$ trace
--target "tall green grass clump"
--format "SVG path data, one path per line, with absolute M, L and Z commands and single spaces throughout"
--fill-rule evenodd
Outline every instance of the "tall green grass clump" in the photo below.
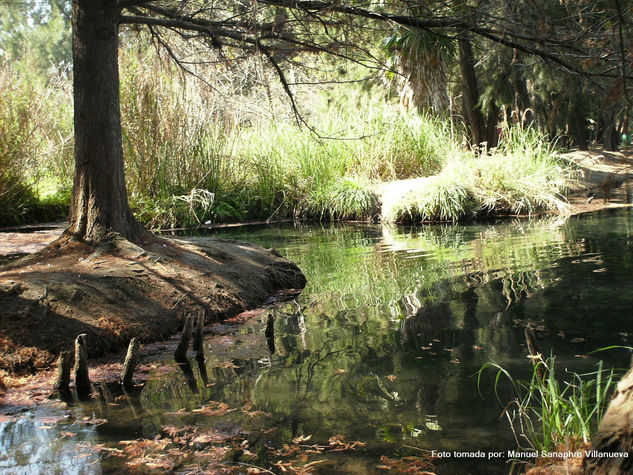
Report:
M 236 153 L 254 180 L 250 185 L 261 199 L 261 214 L 274 213 L 281 216 L 297 216 L 309 219 L 369 219 L 377 214 L 377 198 L 371 187 L 375 183 L 413 176 L 431 175 L 440 170 L 447 150 L 453 147 L 449 128 L 443 121 L 429 117 L 403 113 L 394 106 L 379 100 L 371 101 L 371 94 L 360 95 L 354 99 L 353 93 L 344 99 L 335 100 L 325 95 L 312 99 L 312 111 L 308 119 L 313 131 L 290 122 L 261 122 L 249 129 L 238 132 Z
M 123 54 L 121 60 L 121 100 L 123 149 L 130 200 L 139 219 L 152 227 L 184 226 L 196 225 L 213 216 L 212 210 L 215 197 L 224 191 L 226 187 L 237 186 L 235 177 L 239 172 L 239 165 L 230 160 L 230 145 L 226 144 L 231 138 L 230 130 L 225 130 L 222 123 L 218 123 L 215 106 L 207 102 L 191 84 L 192 79 L 186 80 L 179 78 L 173 70 L 156 70 L 152 53 L 136 54 L 130 50 Z
M 502 130 L 500 145 L 488 155 L 480 157 L 473 167 L 473 172 L 477 178 L 474 183 L 475 192 L 482 210 L 486 212 L 496 213 L 531 214 L 540 210 L 553 210 L 564 212 L 570 208 L 565 198 L 566 186 L 578 175 L 572 166 L 557 155 L 553 144 L 532 127 L 514 126 L 505 125 Z
M 534 362 L 532 377 L 530 381 L 515 380 L 508 371 L 496 363 L 487 363 L 478 371 L 478 385 L 485 370 L 491 368 L 497 371 L 495 379 L 495 393 L 503 376 L 511 384 L 516 397 L 506 405 L 503 413 L 509 421 L 518 446 L 522 447 L 527 443 L 527 448 L 540 452 L 549 452 L 556 449 L 574 447 L 577 442 L 588 443 L 599 426 L 608 405 L 610 395 L 614 389 L 616 384 L 613 370 L 604 368 L 601 360 L 595 371 L 581 374 L 565 371 L 564 377 L 558 376 L 554 356 L 544 359 L 539 355 Z
M 294 218 L 311 219 L 370 219 L 377 215 L 378 197 L 374 190 L 377 183 L 402 179 L 428 177 L 389 207 L 383 206 L 383 219 L 390 221 L 447 220 L 454 221 L 483 214 L 532 213 L 545 208 L 565 211 L 564 186 L 573 173 L 554 154 L 553 148 L 531 128 L 505 127 L 500 147 L 480 155 L 464 148 L 449 119 L 405 112 L 384 98 L 380 88 L 346 87 L 343 91 L 325 87 L 296 95 L 309 127 L 299 126 L 284 104 L 283 92 L 269 83 L 265 98 L 247 70 L 241 78 L 231 70 L 224 81 L 209 77 L 214 89 L 192 77 L 181 77 L 174 69 L 158 68 L 152 51 L 139 52 L 131 47 L 124 50 L 121 59 L 123 140 L 128 188 L 137 216 L 152 227 L 197 225 L 203 221 Z
M 35 219 L 52 219 L 64 214 L 64 203 L 59 203 L 63 190 L 69 187 L 70 180 L 69 159 L 72 155 L 72 114 L 69 108 L 68 91 L 62 78 L 39 76 L 33 72 L 29 75 L 24 67 L 19 76 L 10 65 L 5 63 L 0 72 L 0 174 L 0 224 L 13 224 Z
M 378 201 L 367 180 L 356 176 L 345 176 L 336 179 L 328 191 L 327 198 L 322 209 L 323 213 L 334 219 L 346 220 L 371 218 L 378 213 Z
M 0 224 L 6 224 L 18 222 L 34 203 L 36 198 L 33 190 L 24 171 L 32 154 L 31 139 L 35 126 L 32 120 L 32 110 L 33 106 L 25 90 L 20 89 L 14 76 L 4 67 L 0 74 L 0 90 L 3 98 L 0 104 Z
M 124 155 L 129 192 L 137 217 L 152 227 L 195 225 L 207 220 L 218 221 L 289 218 L 318 219 L 370 219 L 377 215 L 377 198 L 372 189 L 373 183 L 413 175 L 430 175 L 440 170 L 447 144 L 452 143 L 449 129 L 444 122 L 428 117 L 402 113 L 373 93 L 350 87 L 345 93 L 323 90 L 299 98 L 311 128 L 298 125 L 292 116 L 280 109 L 281 97 L 267 110 L 255 88 L 243 88 L 241 84 L 214 84 L 219 87 L 229 86 L 230 94 L 224 95 L 190 77 L 180 77 L 173 69 L 157 69 L 151 52 L 139 53 L 131 48 L 123 51 L 121 62 L 121 99 Z M 244 106 L 249 100 L 256 105 Z
M 483 215 L 530 214 L 543 210 L 553 210 L 564 213 L 570 208 L 565 197 L 566 187 L 577 174 L 572 166 L 556 155 L 554 146 L 535 130 L 529 127 L 504 126 L 499 147 L 476 155 L 472 150 L 453 150 L 449 152 L 439 174 L 432 179 L 420 181 L 419 186 L 410 190 L 383 210 L 384 218 L 389 221 L 447 220 L 455 221 Z

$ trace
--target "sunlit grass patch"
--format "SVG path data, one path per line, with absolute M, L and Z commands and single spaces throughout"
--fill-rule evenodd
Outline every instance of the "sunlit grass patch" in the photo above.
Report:
M 442 169 L 437 176 L 422 182 L 420 186 L 403 195 L 383 210 L 383 218 L 387 221 L 462 220 L 481 215 L 518 214 L 531 214 L 545 209 L 564 213 L 570 209 L 565 197 L 566 188 L 576 175 L 574 169 L 556 155 L 552 146 L 530 128 L 506 127 L 501 146 L 487 153 L 476 155 L 472 151 L 463 150 L 448 156 Z
M 121 103 L 124 163 L 130 201 L 138 218 L 152 228 L 195 225 L 203 219 L 216 222 L 294 218 L 310 220 L 370 219 L 376 215 L 373 187 L 380 182 L 425 177 L 435 177 L 381 208 L 385 221 L 461 220 L 488 214 L 529 214 L 543 210 L 566 211 L 565 188 L 573 174 L 568 164 L 554 157 L 552 145 L 534 129 L 505 126 L 498 148 L 477 155 L 465 147 L 463 128 L 449 118 L 402 111 L 377 84 L 316 87 L 296 95 L 308 127 L 298 125 L 278 90 L 271 96 L 258 87 L 243 91 L 238 83 L 214 83 L 221 93 L 190 77 L 180 77 L 174 68 L 158 68 L 153 51 L 138 52 L 134 47 L 121 50 Z M 30 220 L 28 210 L 48 195 L 67 196 L 73 180 L 71 82 L 68 78 L 16 77 L 7 66 L 0 79 L 3 101 L 0 105 L 0 204 L 1 221 Z M 210 209 L 188 206 L 177 197 L 188 196 L 199 189 L 215 195 Z
M 38 192 L 38 182 L 49 179 L 52 173 L 57 174 L 57 183 L 66 181 L 68 169 L 64 158 L 72 148 L 72 141 L 69 137 L 68 104 L 68 90 L 59 77 L 42 78 L 36 75 L 23 73 L 19 75 L 7 64 L 2 64 L 0 75 L 0 163 L 0 224 L 11 224 L 23 222 L 33 218 L 33 213 L 37 213 L 38 200 L 41 196 Z
M 473 215 L 476 205 L 466 178 L 450 173 L 441 173 L 440 175 L 428 178 L 417 187 L 409 191 L 405 194 L 388 209 L 383 209 L 384 214 L 383 219 L 390 221 L 403 222 L 436 220 L 449 221 L 456 221 L 468 215 Z

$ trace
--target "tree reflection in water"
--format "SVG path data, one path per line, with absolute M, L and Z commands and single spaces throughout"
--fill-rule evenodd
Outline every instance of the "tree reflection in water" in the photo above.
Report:
M 80 474 L 101 472 L 99 455 L 92 447 L 100 441 L 96 429 L 93 425 L 77 422 L 72 422 L 67 410 L 60 407 L 45 407 L 29 411 L 28 416 L 0 423 L 0 472 L 23 474 L 50 473 Z M 71 410 L 70 413 L 76 414 L 78 410 Z

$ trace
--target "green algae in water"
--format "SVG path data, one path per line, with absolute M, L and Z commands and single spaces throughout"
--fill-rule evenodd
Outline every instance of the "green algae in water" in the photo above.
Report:
M 519 376 L 531 374 L 523 333 L 526 324 L 535 328 L 544 354 L 555 353 L 559 364 L 575 371 L 593 369 L 599 357 L 609 366 L 626 367 L 630 356 L 623 351 L 587 355 L 598 348 L 616 344 L 631 345 L 633 250 L 631 243 L 633 220 L 630 210 L 571 218 L 567 222 L 548 219 L 493 224 L 410 227 L 368 225 L 288 226 L 228 231 L 218 235 L 274 247 L 299 265 L 308 278 L 308 286 L 296 300 L 279 304 L 261 313 L 242 326 L 221 325 L 206 340 L 208 382 L 205 386 L 193 359 L 189 381 L 177 367 L 160 365 L 132 404 L 125 399 L 76 405 L 70 409 L 68 420 L 92 416 L 109 421 L 93 427 L 87 447 L 102 446 L 109 450 L 96 450 L 86 466 L 62 457 L 47 457 L 48 468 L 60 471 L 118 471 L 132 468 L 112 451 L 139 449 L 139 438 L 147 441 L 135 458 L 141 466 L 155 470 L 191 471 L 201 462 L 201 452 L 224 468 L 257 466 L 275 470 L 315 463 L 309 468 L 316 473 L 376 473 L 383 456 L 393 459 L 422 454 L 421 450 L 505 453 L 516 446 L 493 393 L 493 383 L 482 382 L 483 396 L 478 395 L 475 372 L 491 358 Z M 28 470 L 45 462 L 19 456 L 19 441 L 31 432 L 2 423 L 0 469 Z M 505 456 L 493 459 L 453 458 L 434 461 L 438 473 L 506 473 Z M 49 427 L 51 452 L 61 451 L 52 442 L 69 421 Z M 513 396 L 509 388 L 499 396 L 508 400 Z M 37 420 L 37 412 L 24 416 Z

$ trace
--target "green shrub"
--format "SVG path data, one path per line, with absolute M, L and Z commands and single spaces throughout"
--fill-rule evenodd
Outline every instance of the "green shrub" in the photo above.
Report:
M 335 180 L 330 186 L 327 192 L 322 214 L 331 218 L 339 220 L 364 219 L 370 219 L 378 213 L 378 201 L 367 180 L 354 176 L 344 176 Z
M 420 186 L 408 192 L 388 210 L 384 220 L 398 222 L 426 221 L 430 220 L 456 221 L 467 216 L 472 216 L 476 207 L 469 184 L 468 180 L 462 177 L 447 173 L 443 173 L 437 176 L 430 177 Z

